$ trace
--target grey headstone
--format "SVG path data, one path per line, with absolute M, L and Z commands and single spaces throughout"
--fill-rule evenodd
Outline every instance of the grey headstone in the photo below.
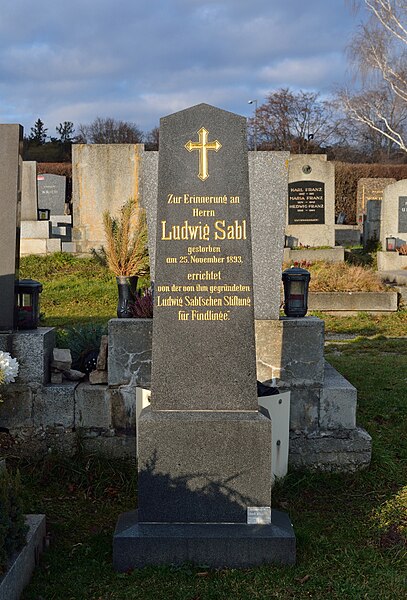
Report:
M 271 421 L 257 411 L 252 266 L 251 254 L 248 167 L 244 118 L 203 104 L 161 119 L 159 164 L 153 362 L 151 406 L 142 411 L 138 423 L 138 491 L 139 513 L 135 518 L 121 515 L 113 542 L 114 565 L 117 570 L 148 564 L 179 564 L 189 561 L 216 566 L 248 566 L 262 563 L 295 561 L 295 537 L 291 528 L 274 525 L 247 525 L 247 507 L 269 507 L 271 492 Z
M 357 191 L 357 206 L 356 210 L 357 214 L 357 223 L 360 229 L 362 230 L 364 219 L 367 213 L 368 202 L 372 200 L 377 201 L 382 201 L 385 188 L 390 185 L 396 182 L 396 179 L 392 178 L 361 178 L 358 180 Z
M 22 187 L 21 210 L 21 221 L 37 221 L 37 210 L 38 206 L 37 201 L 37 165 L 36 161 L 24 161 L 22 164 Z
M 252 234 L 254 294 L 255 319 L 279 319 L 281 268 L 283 259 L 285 216 L 287 201 L 288 167 L 289 152 L 249 152 L 249 176 Z M 141 168 L 141 198 L 147 214 L 150 267 L 151 280 L 155 281 L 155 259 L 157 215 L 158 152 L 141 152 L 142 159 Z
M 52 215 L 64 215 L 66 196 L 66 177 L 64 176 L 49 174 L 41 174 L 37 176 L 38 192 L 38 207 L 41 209 L 49 209 Z
M 398 215 L 399 221 L 398 232 L 401 233 L 407 233 L 407 196 L 400 196 L 399 199 Z
M 0 125 L 0 209 L 1 213 L 0 232 L 0 330 L 13 330 L 15 323 L 15 295 L 14 288 L 16 276 L 18 277 L 20 242 L 21 198 L 21 169 L 22 161 L 20 153 L 23 132 L 23 128 L 15 123 L 8 125 Z
M 257 410 L 254 327 L 252 258 L 251 254 L 248 165 L 245 132 L 246 122 L 244 118 L 201 103 L 195 107 L 162 119 L 160 128 L 155 305 L 153 339 L 152 406 L 157 410 Z M 205 136 L 212 149 L 205 152 L 194 148 Z M 207 166 L 199 163 L 201 153 L 207 156 Z
M 283 259 L 285 217 L 287 200 L 288 164 L 289 152 L 262 152 L 249 152 L 249 166 L 250 198 L 252 226 L 253 275 L 254 283 L 254 310 L 256 319 L 279 319 L 281 274 Z
M 380 240 L 383 248 L 386 248 L 386 237 L 396 237 L 396 245 L 399 247 L 407 243 L 407 179 L 400 180 L 393 184 L 388 185 L 384 190 L 383 195 L 381 215 Z M 397 253 L 394 253 L 394 258 L 398 256 Z
M 381 216 L 382 200 L 368 200 L 366 206 L 366 213 L 363 224 L 363 244 L 366 245 L 370 241 L 378 241 L 380 238 L 380 230 Z
M 289 163 L 289 191 L 287 217 L 286 235 L 296 238 L 298 245 L 314 247 L 325 246 L 335 247 L 335 168 L 333 163 L 329 162 L 326 155 L 291 155 Z

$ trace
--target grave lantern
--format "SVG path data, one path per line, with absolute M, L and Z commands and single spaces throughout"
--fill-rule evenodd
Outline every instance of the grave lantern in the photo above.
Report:
M 298 267 L 292 267 L 282 272 L 282 277 L 284 288 L 284 311 L 287 317 L 303 317 L 306 315 L 308 308 L 308 287 L 311 276 L 309 271 Z
M 23 279 L 16 282 L 15 288 L 17 303 L 17 329 L 35 329 L 38 327 L 39 317 L 39 295 L 42 290 L 42 284 L 37 281 L 29 279 Z
M 386 251 L 396 251 L 396 237 L 390 236 L 388 237 L 386 237 Z

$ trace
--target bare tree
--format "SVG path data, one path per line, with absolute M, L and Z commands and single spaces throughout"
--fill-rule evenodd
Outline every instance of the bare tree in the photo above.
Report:
M 359 81 L 359 89 L 352 91 L 348 89 L 341 90 L 339 95 L 346 111 L 350 118 L 372 129 L 386 139 L 389 151 L 393 145 L 407 153 L 407 0 L 359 0 L 356 5 L 364 5 L 370 17 L 359 29 L 348 49 L 349 56 L 354 75 L 354 80 Z
M 83 143 L 91 143 L 96 144 L 141 143 L 143 140 L 143 134 L 136 124 L 111 118 L 105 118 L 97 117 L 91 124 L 87 125 L 79 124 L 79 131 L 78 140 Z
M 147 133 L 146 139 L 146 143 L 145 145 L 147 150 L 158 150 L 159 146 L 159 127 L 155 126 L 151 131 Z
M 287 88 L 283 88 L 268 95 L 265 102 L 257 108 L 256 115 L 249 120 L 249 138 L 253 138 L 255 128 L 259 147 L 276 150 L 288 150 L 299 153 L 321 151 L 321 147 L 331 143 L 338 138 L 338 122 L 336 118 L 334 105 L 328 101 L 321 100 L 318 93 L 301 91 L 294 92 Z

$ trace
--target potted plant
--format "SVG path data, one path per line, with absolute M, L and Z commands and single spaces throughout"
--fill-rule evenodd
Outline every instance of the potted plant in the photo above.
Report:
M 130 198 L 122 207 L 118 217 L 113 217 L 108 210 L 103 213 L 103 221 L 106 239 L 105 253 L 108 267 L 115 274 L 118 287 L 118 298 L 117 317 L 122 318 L 131 318 L 133 314 L 131 308 L 135 297 L 138 277 L 147 273 L 149 269 L 149 264 L 147 244 L 147 227 L 145 210 L 140 207 L 137 199 Z

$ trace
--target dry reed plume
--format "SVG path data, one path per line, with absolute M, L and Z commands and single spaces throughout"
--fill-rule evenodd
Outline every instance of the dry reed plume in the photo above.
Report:
M 106 238 L 106 245 L 105 250 L 108 266 L 113 273 L 117 276 L 128 276 L 141 275 L 148 272 L 149 264 L 147 248 L 147 230 L 145 210 L 140 208 L 137 197 L 136 199 L 130 199 L 123 205 L 117 218 L 111 216 L 108 210 L 103 213 L 103 221 Z

